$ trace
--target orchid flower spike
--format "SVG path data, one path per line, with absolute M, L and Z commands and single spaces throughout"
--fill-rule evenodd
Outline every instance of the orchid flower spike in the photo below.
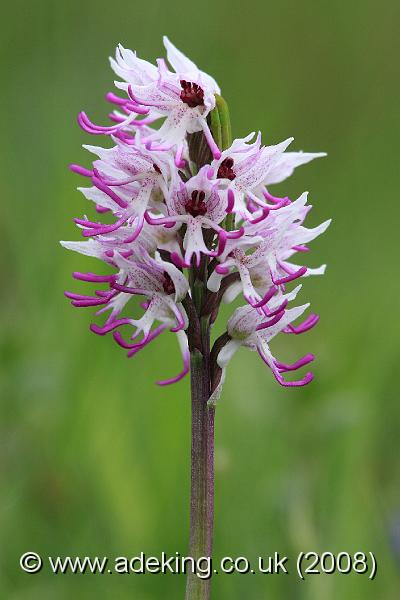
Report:
M 60 243 L 66 248 L 101 261 L 105 267 L 98 273 L 74 271 L 73 278 L 95 288 L 89 293 L 65 292 L 74 307 L 95 307 L 97 320 L 89 328 L 99 336 L 108 335 L 133 358 L 163 333 L 176 336 L 184 365 L 178 376 L 158 381 L 160 385 L 176 383 L 190 371 L 190 355 L 208 355 L 210 400 L 214 401 L 221 391 L 227 366 L 235 352 L 242 346 L 259 353 L 278 383 L 286 387 L 303 386 L 312 380 L 311 372 L 294 381 L 285 375 L 310 363 L 314 356 L 309 354 L 292 364 L 279 362 L 270 351 L 270 342 L 280 333 L 299 334 L 309 330 L 318 323 L 318 316 L 311 313 L 299 325 L 296 321 L 310 305 L 293 306 L 307 276 L 324 274 L 325 265 L 310 267 L 301 260 L 309 252 L 309 243 L 327 230 L 330 220 L 309 229 L 304 223 L 311 209 L 307 193 L 300 194 L 296 200 L 272 195 L 270 187 L 285 180 L 298 167 L 326 154 L 286 151 L 294 138 L 264 146 L 260 133 L 231 140 L 229 115 L 218 84 L 164 37 L 166 60 L 161 58 L 154 64 L 140 58 L 133 51 L 118 45 L 111 66 L 119 79 L 115 84 L 119 93 L 109 92 L 106 99 L 116 107 L 109 115 L 110 125 L 95 125 L 83 111 L 78 118 L 79 124 L 90 135 L 107 137 L 107 145 L 83 145 L 95 158 L 89 167 L 73 164 L 70 170 L 86 179 L 87 184 L 79 189 L 87 200 L 91 216 L 84 215 L 74 220 L 84 240 Z M 243 302 L 227 322 L 225 332 L 210 351 L 209 336 L 222 302 L 229 304 L 238 297 Z M 140 302 L 132 302 L 134 296 L 140 296 Z

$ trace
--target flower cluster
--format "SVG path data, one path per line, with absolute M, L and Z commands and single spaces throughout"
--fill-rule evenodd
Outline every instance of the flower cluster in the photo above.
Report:
M 231 141 L 226 107 L 216 82 L 164 38 L 168 62 L 160 58 L 155 66 L 137 57 L 135 53 L 118 45 L 115 60 L 111 58 L 111 66 L 121 80 L 115 83 L 121 94 L 107 93 L 107 100 L 116 106 L 109 115 L 112 124 L 104 126 L 94 124 L 83 111 L 77 119 L 87 133 L 108 137 L 111 147 L 85 146 L 95 157 L 91 169 L 71 164 L 73 171 L 87 178 L 89 185 L 79 189 L 104 219 L 83 217 L 74 219 L 85 241 L 61 242 L 64 247 L 100 259 L 109 266 L 107 274 L 74 272 L 74 278 L 102 287 L 90 295 L 65 292 L 75 307 L 98 307 L 97 314 L 108 313 L 104 322 L 91 325 L 91 331 L 100 335 L 112 333 L 114 340 L 132 357 L 167 329 L 176 334 L 183 358 L 183 369 L 176 377 L 157 382 L 162 385 L 179 381 L 190 370 L 190 352 L 195 349 L 205 352 L 201 332 L 215 321 L 221 301 L 229 303 L 241 296 L 245 304 L 236 310 L 228 321 L 226 333 L 217 340 L 211 355 L 214 380 L 211 387 L 215 394 L 222 384 L 226 366 L 236 350 L 241 346 L 256 350 L 282 386 L 301 386 L 313 379 L 311 372 L 296 381 L 284 379 L 284 374 L 304 366 L 315 358 L 310 353 L 291 365 L 279 362 L 271 352 L 269 342 L 277 333 L 300 334 L 314 326 L 319 318 L 311 313 L 301 324 L 292 324 L 308 309 L 308 304 L 288 309 L 302 285 L 288 289 L 288 284 L 306 276 L 323 273 L 325 266 L 310 268 L 292 262 L 294 256 L 308 252 L 308 243 L 326 230 L 329 221 L 311 229 L 302 225 L 310 209 L 305 192 L 297 200 L 271 195 L 270 186 L 286 179 L 297 167 L 325 154 L 286 151 L 293 138 L 271 146 L 262 145 L 260 133 Z M 141 296 L 140 302 L 129 302 L 133 296 Z

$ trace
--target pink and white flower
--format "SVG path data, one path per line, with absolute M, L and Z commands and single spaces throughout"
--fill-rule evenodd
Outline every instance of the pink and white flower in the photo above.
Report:
M 280 287 L 300 277 L 319 274 L 324 274 L 325 264 L 315 270 L 291 263 L 289 259 L 293 254 L 307 250 L 306 244 L 324 232 L 330 224 L 329 220 L 312 229 L 305 228 L 302 224 L 311 206 L 306 206 L 308 193 L 304 193 L 294 202 L 268 213 L 266 217 L 256 223 L 249 222 L 244 225 L 244 237 L 237 241 L 230 239 L 224 251 L 217 259 L 221 262 L 210 277 L 208 283 L 208 288 L 213 291 L 218 291 L 223 278 L 235 269 L 239 274 L 241 281 L 236 283 L 235 292 L 240 288 L 246 300 L 254 306 L 265 305 L 273 289 Z M 233 299 L 231 290 L 229 300 Z
M 250 200 L 255 208 L 267 206 L 266 200 L 273 200 L 275 205 L 269 205 L 269 210 L 275 210 L 289 202 L 288 198 L 276 199 L 268 193 L 267 186 L 281 182 L 293 173 L 296 167 L 309 162 L 315 158 L 327 156 L 322 153 L 284 152 L 294 138 L 290 138 L 278 144 L 270 146 L 261 146 L 261 133 L 257 135 L 255 141 L 251 142 L 255 134 L 251 133 L 245 138 L 235 140 L 230 148 L 223 151 L 220 158 L 212 163 L 213 174 L 216 178 L 228 181 L 228 189 L 233 191 L 235 202 L 235 211 L 244 218 L 249 217 L 248 204 Z
M 274 146 L 261 146 L 261 134 L 259 133 L 253 143 L 248 143 L 254 136 L 254 132 L 245 138 L 235 140 L 229 149 L 223 151 L 220 158 L 213 161 L 212 166 L 214 176 L 218 179 L 227 180 L 229 189 L 234 193 L 234 209 L 238 216 L 244 218 L 248 216 L 247 199 L 255 202 L 257 206 L 264 203 L 255 193 L 259 187 L 263 184 L 279 157 L 294 139 L 290 138 Z
M 112 262 L 119 270 L 118 274 L 104 275 L 96 275 L 92 273 L 74 273 L 74 279 L 97 284 L 105 283 L 109 286 L 109 290 L 96 290 L 94 297 L 69 292 L 65 293 L 75 307 L 103 306 L 97 311 L 98 316 L 107 311 L 111 312 L 103 326 L 92 324 L 90 330 L 99 335 L 104 335 L 112 331 L 114 338 L 120 346 L 129 350 L 128 356 L 133 356 L 165 330 L 168 329 L 177 334 L 184 361 L 184 371 L 176 378 L 159 383 L 163 384 L 176 382 L 188 372 L 188 357 L 187 338 L 185 332 L 188 322 L 186 313 L 181 303 L 189 289 L 188 280 L 172 263 L 163 261 L 158 254 L 153 259 L 142 246 L 138 246 L 130 257 L 124 257 L 120 252 L 114 252 L 112 258 L 105 257 L 107 262 Z M 96 239 L 78 243 L 63 242 L 64 247 L 104 259 L 104 250 L 101 246 L 101 240 Z M 143 305 L 145 312 L 141 318 L 121 317 L 121 314 L 134 294 L 143 296 L 147 299 Z M 128 326 L 134 330 L 127 342 L 122 336 L 119 328 Z M 161 323 L 154 328 L 156 322 Z
M 117 141 L 117 145 L 108 149 L 95 146 L 85 145 L 84 147 L 99 157 L 93 164 L 93 169 L 90 171 L 76 165 L 71 165 L 72 170 L 89 177 L 94 185 L 89 188 L 79 188 L 86 198 L 95 202 L 97 207 L 100 211 L 111 210 L 117 219 L 114 224 L 107 226 L 87 222 L 82 235 L 88 237 L 105 233 L 118 229 L 123 225 L 128 225 L 133 229 L 127 237 L 126 242 L 134 241 L 143 228 L 145 211 L 159 203 L 168 193 L 168 187 L 174 174 L 172 170 L 174 166 L 170 156 L 166 153 L 156 152 L 151 153 L 140 145 L 128 145 Z M 85 226 L 84 222 L 80 223 Z
M 220 152 L 213 138 L 206 118 L 215 105 L 215 95 L 220 93 L 219 87 L 213 78 L 202 71 L 170 42 L 165 36 L 164 43 L 167 50 L 167 57 L 174 71 L 170 71 L 164 59 L 157 59 L 157 67 L 138 58 L 135 53 L 119 45 L 116 52 L 116 59 L 111 59 L 111 65 L 114 70 L 124 81 L 115 83 L 116 87 L 122 90 L 129 96 L 126 100 L 113 94 L 108 94 L 108 99 L 122 108 L 125 114 L 115 114 L 112 119 L 117 121 L 115 125 L 108 127 L 95 126 L 85 113 L 80 113 L 79 120 L 82 127 L 90 133 L 98 134 L 102 133 L 115 134 L 131 127 L 144 128 L 162 118 L 166 118 L 160 128 L 149 133 L 144 139 L 149 149 L 160 148 L 164 150 L 175 148 L 175 159 L 178 166 L 183 164 L 182 157 L 186 147 L 186 134 L 203 131 L 215 159 L 220 156 Z M 138 115 L 145 115 L 138 119 Z
M 304 386 L 313 379 L 312 373 L 308 372 L 302 379 L 295 381 L 285 381 L 283 373 L 294 371 L 311 362 L 314 358 L 313 354 L 308 354 L 292 364 L 285 364 L 277 360 L 270 351 L 269 342 L 279 333 L 284 330 L 308 308 L 309 303 L 295 308 L 284 310 L 268 320 L 250 306 L 245 306 L 237 309 L 228 322 L 227 331 L 231 338 L 219 353 L 217 360 L 219 366 L 224 370 L 237 350 L 242 346 L 246 347 L 253 351 L 257 351 L 263 360 L 271 370 L 277 381 L 285 387 L 293 387 Z
M 204 238 L 206 231 L 214 232 L 226 239 L 234 239 L 242 235 L 242 231 L 227 232 L 220 226 L 230 209 L 229 200 L 226 195 L 219 192 L 220 182 L 209 180 L 210 168 L 206 165 L 200 170 L 198 174 L 192 177 L 185 183 L 181 179 L 166 199 L 166 206 L 167 212 L 165 217 L 155 218 L 148 214 L 146 218 L 149 223 L 158 224 L 174 225 L 178 223 L 186 227 L 183 242 L 184 255 L 183 262 L 188 267 L 195 256 L 197 266 L 199 266 L 202 254 L 208 256 L 215 256 L 218 252 L 208 246 Z

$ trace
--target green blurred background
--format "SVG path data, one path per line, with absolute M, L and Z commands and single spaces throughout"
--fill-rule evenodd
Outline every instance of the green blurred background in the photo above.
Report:
M 76 125 L 76 113 L 84 108 L 95 121 L 104 121 L 108 108 L 103 95 L 112 87 L 113 75 L 106 61 L 118 41 L 137 50 L 141 57 L 153 60 L 163 52 L 161 38 L 164 33 L 205 70 L 216 76 L 229 103 L 236 137 L 260 128 L 269 144 L 294 135 L 293 149 L 328 152 L 330 157 L 300 168 L 288 182 L 273 190 L 295 196 L 308 189 L 313 207 L 309 226 L 333 216 L 331 230 L 314 244 L 309 264 L 329 263 L 326 277 L 305 281 L 301 298 L 323 317 L 317 329 L 302 337 L 283 336 L 273 346 L 278 356 L 287 361 L 310 350 L 317 355 L 316 379 L 307 389 L 281 390 L 256 355 L 240 351 L 230 368 L 217 413 L 215 556 L 256 556 L 278 551 L 293 557 L 300 551 L 374 551 L 380 566 L 374 583 L 361 576 L 313 576 L 304 583 L 292 576 L 219 575 L 213 580 L 214 599 L 396 599 L 399 588 L 400 453 L 399 448 L 400 407 L 398 400 L 399 345 L 398 286 L 398 230 L 399 38 L 400 4 L 397 0 L 307 1 L 168 1 L 84 0 L 23 2 L 16 0 L 2 7 L 1 46 L 3 121 L 1 173 L 1 408 L 0 597 L 12 600 L 90 598 L 150 600 L 183 598 L 183 576 L 54 576 L 46 569 L 34 576 L 20 572 L 18 557 L 29 549 L 47 555 L 125 555 L 187 552 L 190 426 L 188 380 L 165 390 L 154 385 L 154 379 L 174 374 L 180 361 L 173 336 L 165 336 L 130 362 L 109 338 L 98 338 L 88 331 L 92 311 L 72 309 L 62 293 L 72 287 L 70 271 L 94 269 L 92 261 L 60 248 L 58 239 L 79 239 L 71 218 L 87 211 L 86 201 L 75 189 L 82 182 L 66 168 L 69 162 L 89 163 L 81 144 L 91 141 Z M 397 527 L 397 555 L 392 542 Z

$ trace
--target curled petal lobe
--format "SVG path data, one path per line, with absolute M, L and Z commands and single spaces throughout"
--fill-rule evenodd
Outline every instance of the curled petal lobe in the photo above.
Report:
M 169 379 L 157 381 L 157 385 L 164 386 L 169 385 L 177 382 L 184 378 L 188 373 L 190 369 L 190 355 L 187 338 L 186 334 L 182 331 L 177 333 L 177 336 L 183 360 L 183 368 L 179 374 Z

